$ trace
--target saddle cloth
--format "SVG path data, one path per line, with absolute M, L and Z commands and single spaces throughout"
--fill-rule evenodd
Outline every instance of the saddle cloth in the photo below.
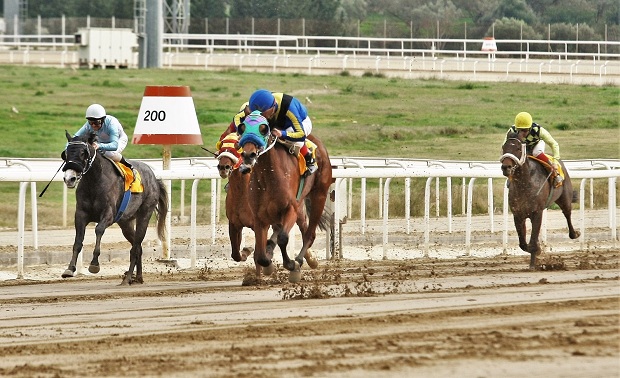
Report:
M 300 175 L 304 175 L 304 174 L 307 169 L 305 158 L 299 153 L 300 149 L 299 147 L 289 143 L 281 142 L 289 147 L 289 152 L 292 154 L 296 154 L 298 162 L 299 169 Z M 312 154 L 312 157 L 316 160 L 316 150 L 317 146 L 310 140 L 306 139 L 305 143 L 307 147 Z M 318 166 L 318 161 L 317 164 Z
M 122 163 L 113 161 L 114 160 L 108 159 L 113 162 L 118 172 L 124 179 L 124 191 L 130 190 L 131 193 L 142 193 L 144 189 L 139 171 L 131 169 Z

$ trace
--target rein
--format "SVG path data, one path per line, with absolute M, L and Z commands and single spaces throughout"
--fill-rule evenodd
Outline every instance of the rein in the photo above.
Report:
M 268 146 L 266 148 L 262 149 L 258 152 L 258 156 L 259 156 L 269 151 L 274 146 L 278 139 L 277 137 L 275 138 L 271 138 L 272 140 Z
M 521 157 L 519 158 L 515 155 L 511 153 L 505 153 L 499 158 L 500 162 L 506 158 L 509 158 L 514 161 L 514 162 L 520 166 L 524 164 L 526 160 L 527 155 L 526 151 L 526 147 L 525 143 L 521 143 Z M 518 139 L 514 138 L 508 139 L 518 141 Z

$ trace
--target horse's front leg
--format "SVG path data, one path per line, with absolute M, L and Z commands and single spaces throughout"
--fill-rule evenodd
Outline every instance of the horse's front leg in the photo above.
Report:
M 260 267 L 262 267 L 263 271 L 266 275 L 270 275 L 273 271 L 273 265 L 272 261 L 273 255 L 273 249 L 269 250 L 266 248 L 267 244 L 267 237 L 268 233 L 269 225 L 260 224 L 256 221 L 254 226 L 255 236 L 255 241 L 254 260 L 257 270 L 257 275 L 261 274 L 260 273 Z
M 237 227 L 234 223 L 229 221 L 229 238 L 231 245 L 231 256 L 234 261 L 238 262 L 245 261 L 242 257 L 240 253 L 240 249 L 241 245 L 243 227 Z
M 105 218 L 100 221 L 95 228 L 95 233 L 96 237 L 95 246 L 93 253 L 92 259 L 88 269 L 90 273 L 97 274 L 100 270 L 100 266 L 99 261 L 101 241 L 106 229 L 112 224 L 111 220 L 108 220 L 106 216 Z
M 523 251 L 528 252 L 529 252 L 526 238 L 526 231 L 527 233 L 526 224 L 526 218 L 514 214 L 514 218 L 515 228 L 517 232 L 519 242 L 519 246 Z
M 532 225 L 532 230 L 528 246 L 528 250 L 531 254 L 530 263 L 530 270 L 534 270 L 536 267 L 536 258 L 541 252 L 539 241 L 539 236 L 542 223 L 543 213 L 542 211 L 535 212 L 530 218 Z
M 87 215 L 84 213 L 76 210 L 75 217 L 75 227 L 76 235 L 74 241 L 72 252 L 72 257 L 69 264 L 67 269 L 62 273 L 62 278 L 67 278 L 74 277 L 76 273 L 76 265 L 78 256 L 82 249 L 86 226 L 89 223 L 85 221 Z

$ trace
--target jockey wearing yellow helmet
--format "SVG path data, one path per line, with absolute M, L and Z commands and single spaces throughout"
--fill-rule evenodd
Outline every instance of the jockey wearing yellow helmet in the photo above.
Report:
M 555 172 L 555 176 L 554 183 L 557 188 L 563 180 L 563 176 L 558 172 L 561 172 L 559 163 L 560 155 L 559 145 L 547 130 L 533 122 L 532 116 L 526 112 L 521 112 L 516 115 L 514 123 L 509 129 L 504 140 L 505 144 L 509 133 L 517 133 L 520 140 L 526 144 L 527 153 L 532 155 L 538 159 L 549 164 Z M 550 146 L 552 150 L 553 161 L 551 161 L 544 151 L 546 144 Z

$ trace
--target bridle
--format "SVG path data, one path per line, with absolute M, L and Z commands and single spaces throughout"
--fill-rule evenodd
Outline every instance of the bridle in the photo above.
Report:
M 521 144 L 521 155 L 522 156 L 518 157 L 514 154 L 509 152 L 505 153 L 500 157 L 499 161 L 501 162 L 505 159 L 508 158 L 514 161 L 517 164 L 513 166 L 509 169 L 508 173 L 512 176 L 517 168 L 523 165 L 526 161 L 527 157 L 526 148 L 526 144 L 521 142 L 516 138 L 511 138 L 507 141 L 515 141 Z
M 96 151 L 92 152 L 88 144 L 82 141 L 69 141 L 65 152 L 70 145 L 81 145 L 85 147 L 89 155 L 84 165 L 82 161 L 66 160 L 64 169 L 62 170 L 73 169 L 77 174 L 77 181 L 79 181 L 83 175 L 87 173 L 90 168 L 92 167 L 94 159 L 96 158 Z M 79 168 L 77 169 L 70 168 L 73 166 Z

